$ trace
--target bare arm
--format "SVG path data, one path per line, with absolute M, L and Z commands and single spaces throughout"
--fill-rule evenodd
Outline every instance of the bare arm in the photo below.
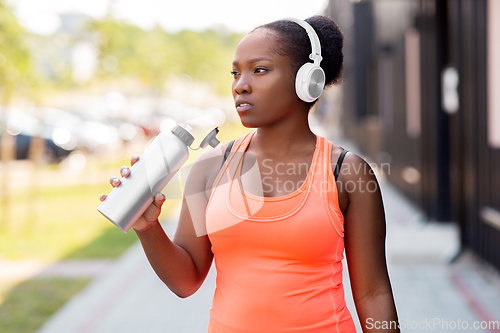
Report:
M 157 218 L 150 222 L 148 226 L 142 229 L 134 228 L 147 256 L 148 260 L 160 279 L 179 297 L 188 297 L 198 290 L 205 279 L 210 267 L 213 256 L 210 249 L 210 242 L 207 235 L 197 237 L 193 231 L 191 234 L 192 223 L 189 210 L 184 199 L 174 242 L 166 235 Z M 178 236 L 179 233 L 184 233 L 183 237 Z M 157 209 L 159 215 L 160 206 Z
M 190 201 L 184 196 L 177 229 L 173 242 L 165 233 L 158 220 L 165 197 L 160 192 L 156 195 L 154 201 L 137 221 L 133 227 L 143 247 L 149 262 L 161 280 L 179 297 L 188 297 L 198 290 L 205 279 L 211 265 L 213 257 L 210 242 L 206 233 L 195 233 L 194 223 L 204 226 L 204 214 L 208 201 L 206 191 L 206 185 L 209 178 L 209 173 L 215 171 L 213 162 L 218 159 L 212 157 L 211 167 L 207 167 L 207 163 L 195 163 L 187 179 L 185 193 L 198 193 L 195 200 Z M 214 150 L 203 152 L 201 160 L 218 153 Z M 127 177 L 131 174 L 129 168 L 122 168 L 120 172 L 123 177 Z M 112 178 L 111 182 L 113 186 L 119 186 L 120 182 Z M 132 160 L 132 165 L 139 159 L 136 155 Z M 101 195 L 101 200 L 105 200 L 106 195 Z M 196 216 L 197 221 L 193 221 L 192 215 Z M 191 214 L 193 210 L 197 211 Z
M 398 319 L 387 269 L 385 253 L 385 242 L 386 230 L 384 209 L 379 185 L 371 168 L 364 160 L 351 153 L 346 156 L 338 182 L 339 190 L 343 196 L 347 198 L 347 204 L 344 211 L 345 222 L 345 238 L 346 254 L 353 297 L 360 322 L 364 332 L 400 332 L 397 327 Z M 381 329 L 383 323 L 392 324 L 393 329 Z M 345 186 L 348 181 L 350 186 Z

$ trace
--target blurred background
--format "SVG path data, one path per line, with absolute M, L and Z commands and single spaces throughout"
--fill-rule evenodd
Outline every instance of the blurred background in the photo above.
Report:
M 345 35 L 345 67 L 343 83 L 325 92 L 314 109 L 311 121 L 316 131 L 360 154 L 380 168 L 377 172 L 387 191 L 389 261 L 395 265 L 396 289 L 412 289 L 411 279 L 422 277 L 406 264 L 425 264 L 419 273 L 444 269 L 441 278 L 449 277 L 448 264 L 469 260 L 463 272 L 480 271 L 488 283 L 481 290 L 493 297 L 484 304 L 500 305 L 497 279 L 500 268 L 500 62 L 500 0 L 309 0 L 306 5 L 301 1 L 253 1 L 251 6 L 226 0 L 210 1 L 106 0 L 69 1 L 59 0 L 0 0 L 0 332 L 34 332 L 75 295 L 86 288 L 137 241 L 134 233 L 123 234 L 97 212 L 99 193 L 110 193 L 109 179 L 123 165 L 128 165 L 131 154 L 140 154 L 153 137 L 177 123 L 191 123 L 195 137 L 200 139 L 215 126 L 219 126 L 222 143 L 248 132 L 239 124 L 230 93 L 230 66 L 236 45 L 243 35 L 258 25 L 287 16 L 304 17 L 324 13 L 336 21 Z M 480 287 L 469 274 L 465 282 L 456 284 L 465 300 L 463 309 L 481 318 L 500 319 L 498 311 L 476 311 L 466 292 Z M 161 217 L 166 218 L 174 212 L 179 200 L 168 200 Z
M 461 246 L 469 249 L 500 270 L 500 25 L 496 18 L 500 13 L 500 1 L 492 0 L 471 1 L 463 0 L 423 0 L 416 1 L 330 1 L 326 13 L 339 22 L 346 37 L 346 66 L 344 83 L 342 87 L 342 131 L 345 137 L 353 141 L 372 160 L 378 163 L 390 163 L 390 172 L 387 176 L 391 183 L 408 198 L 421 207 L 430 220 L 455 222 L 459 225 Z

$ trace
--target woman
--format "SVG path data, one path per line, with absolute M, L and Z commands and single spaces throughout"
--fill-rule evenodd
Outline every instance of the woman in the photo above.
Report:
M 211 310 L 209 332 L 355 332 L 353 321 L 345 305 L 341 262 L 345 246 L 352 291 L 357 311 L 364 333 L 380 327 L 392 327 L 383 331 L 397 332 L 397 316 L 386 266 L 385 251 L 385 216 L 380 192 L 375 176 L 366 162 L 355 154 L 349 152 L 341 163 L 342 148 L 313 133 L 308 125 L 308 113 L 314 102 L 301 100 L 294 89 L 297 70 L 310 60 L 312 41 L 301 25 L 289 20 L 280 20 L 257 28 L 243 38 L 236 49 L 232 72 L 234 78 L 232 89 L 236 109 L 243 125 L 256 130 L 234 142 L 230 155 L 220 167 L 228 144 L 201 153 L 189 176 L 175 236 L 171 241 L 160 226 L 158 218 L 165 197 L 159 193 L 152 204 L 133 226 L 153 268 L 165 284 L 180 297 L 188 297 L 202 285 L 214 257 L 217 269 L 217 285 Z M 343 36 L 337 25 L 326 16 L 315 16 L 306 20 L 318 34 L 327 86 L 337 82 L 341 76 Z M 130 175 L 129 168 L 123 167 L 120 172 L 124 178 Z M 110 182 L 117 187 L 120 182 L 115 176 Z M 341 167 L 337 180 L 333 170 Z

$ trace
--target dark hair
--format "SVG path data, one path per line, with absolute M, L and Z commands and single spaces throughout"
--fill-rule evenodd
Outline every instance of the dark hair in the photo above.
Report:
M 321 53 L 323 58 L 321 65 L 325 73 L 326 80 L 325 87 L 335 84 L 339 82 L 342 74 L 343 64 L 343 52 L 342 52 L 344 37 L 339 27 L 331 18 L 321 15 L 317 15 L 304 20 L 313 27 L 317 34 L 321 45 Z M 279 20 L 258 27 L 252 31 L 264 28 L 276 33 L 279 42 L 276 46 L 276 53 L 283 56 L 288 56 L 291 60 L 291 65 L 292 69 L 295 74 L 303 64 L 310 61 L 309 56 L 311 53 L 311 43 L 303 27 L 291 21 L 285 20 Z

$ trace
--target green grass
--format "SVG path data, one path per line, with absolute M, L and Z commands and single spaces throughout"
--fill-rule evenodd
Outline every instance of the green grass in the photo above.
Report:
M 100 202 L 98 198 L 99 194 L 109 192 L 110 184 L 100 185 L 77 185 L 53 187 L 47 187 L 39 190 L 37 198 L 31 203 L 21 199 L 27 195 L 22 193 L 12 198 L 10 212 L 20 212 L 30 210 L 23 218 L 17 219 L 17 225 L 11 225 L 0 230 L 0 252 L 6 259 L 36 259 L 49 261 L 58 260 L 66 257 L 75 258 L 92 258 L 115 257 L 119 255 L 137 239 L 133 231 L 126 234 L 112 224 L 96 210 Z M 162 212 L 162 217 L 166 215 L 174 205 L 176 201 L 169 201 L 165 206 Z
M 10 222 L 8 226 L 0 231 L 0 254 L 9 259 L 35 259 L 51 261 L 60 259 L 77 250 L 86 246 L 106 232 L 107 229 L 114 228 L 112 224 L 99 214 L 96 209 L 99 204 L 98 194 L 109 191 L 109 185 L 79 185 L 39 188 L 37 195 L 31 202 L 22 199 L 30 195 L 22 193 L 10 199 L 10 216 L 15 214 L 19 217 L 15 223 Z M 122 233 L 122 241 L 130 245 L 131 237 Z M 100 253 L 97 257 L 109 257 L 105 251 Z M 114 233 L 108 233 L 115 239 Z
M 4 295 L 4 299 L 0 306 L 0 332 L 11 333 L 29 333 L 34 332 L 53 314 L 73 296 L 89 283 L 91 279 L 77 279 L 46 278 L 42 279 L 34 279 L 23 282 L 15 286 Z

